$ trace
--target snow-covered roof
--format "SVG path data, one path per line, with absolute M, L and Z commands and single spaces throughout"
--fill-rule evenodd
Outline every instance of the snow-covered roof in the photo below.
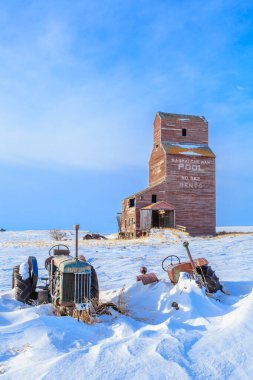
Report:
M 159 110 L 158 114 L 161 118 L 162 119 L 167 119 L 173 121 L 179 121 L 184 122 L 191 121 L 204 123 L 203 122 L 207 123 L 207 121 L 204 116 L 190 115 L 182 114 L 170 113 L 160 112 Z
M 202 144 L 182 143 L 175 143 L 164 141 L 166 142 L 162 142 L 163 147 L 166 153 L 171 154 L 178 154 L 183 155 L 198 156 L 211 157 L 215 157 L 215 155 L 209 147 L 208 145 Z

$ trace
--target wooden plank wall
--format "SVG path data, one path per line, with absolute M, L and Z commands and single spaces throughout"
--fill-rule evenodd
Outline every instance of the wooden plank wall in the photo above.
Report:
M 208 144 L 208 124 L 205 120 L 199 119 L 199 121 L 189 118 L 189 120 L 184 120 L 182 117 L 182 120 L 175 118 L 167 118 L 165 119 L 161 119 L 161 141 L 168 141 L 172 142 L 183 143 Z M 184 127 L 187 131 L 186 136 L 182 136 L 182 130 Z
M 216 196 L 215 173 L 215 158 L 196 157 L 183 155 L 168 155 L 167 160 L 167 164 L 166 191 L 166 197 L 176 208 L 176 224 L 185 226 L 191 234 L 214 234 L 216 223 Z

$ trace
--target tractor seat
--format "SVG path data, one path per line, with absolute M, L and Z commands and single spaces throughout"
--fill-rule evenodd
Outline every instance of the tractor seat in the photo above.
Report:
M 54 252 L 54 256 L 58 256 L 63 255 L 68 256 L 70 255 L 70 251 L 66 249 L 54 249 L 53 252 Z

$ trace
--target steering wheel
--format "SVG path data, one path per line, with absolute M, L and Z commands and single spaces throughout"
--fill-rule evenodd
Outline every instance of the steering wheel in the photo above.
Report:
M 174 259 L 175 257 L 179 264 L 181 263 L 179 257 L 175 255 L 170 255 L 166 257 L 162 262 L 162 269 L 167 272 L 167 269 L 171 266 L 173 265 L 173 257 Z M 166 263 L 165 265 L 166 261 L 169 261 L 170 259 L 170 264 L 166 265 Z
M 65 250 L 69 251 L 69 247 L 67 245 L 59 244 L 57 245 L 55 245 L 50 248 L 49 252 L 49 256 L 53 256 L 51 253 L 52 250 L 57 247 L 58 251 L 60 248 L 60 247 L 64 247 Z

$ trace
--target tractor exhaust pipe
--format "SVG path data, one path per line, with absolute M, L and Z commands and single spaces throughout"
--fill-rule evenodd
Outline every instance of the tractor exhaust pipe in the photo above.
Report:
M 75 252 L 75 257 L 77 261 L 78 259 L 78 234 L 79 226 L 77 223 L 75 226 L 74 224 L 74 228 L 76 233 L 76 237 Z

